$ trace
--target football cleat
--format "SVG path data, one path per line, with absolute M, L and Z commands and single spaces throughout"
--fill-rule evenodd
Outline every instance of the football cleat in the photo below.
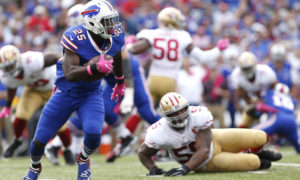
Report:
M 265 159 L 271 161 L 277 161 L 281 159 L 282 158 L 282 154 L 279 152 L 269 150 L 263 149 L 262 149 L 258 152 L 254 154 L 257 154 L 260 159 Z
M 47 147 L 46 145 L 45 151 L 45 155 L 46 157 L 53 165 L 58 166 L 59 164 L 58 153 L 59 147 L 55 147 L 53 146 Z
M 89 159 L 85 161 L 83 161 L 80 157 L 80 153 L 77 158 L 78 169 L 78 173 L 77 180 L 90 180 L 91 178 L 90 162 L 90 160 Z
M 4 157 L 7 158 L 12 157 L 14 152 L 22 143 L 22 141 L 17 139 L 15 139 L 13 143 L 10 144 L 8 148 L 7 148 L 3 154 Z
M 41 173 L 42 167 L 41 165 L 40 168 L 37 169 L 32 167 L 31 165 L 28 171 L 26 176 L 24 176 L 23 180 L 37 180 L 40 173 Z
M 269 169 L 271 166 L 271 161 L 269 160 L 264 159 L 260 159 L 260 165 L 259 169 Z
M 68 149 L 67 149 L 62 153 L 64 154 L 64 158 L 67 165 L 75 165 L 75 160 L 72 152 Z
M 121 138 L 121 140 L 109 154 L 107 155 L 106 162 L 114 162 L 116 158 L 120 157 L 130 152 L 131 148 L 132 145 L 136 144 L 138 140 L 137 137 L 130 135 L 124 138 Z

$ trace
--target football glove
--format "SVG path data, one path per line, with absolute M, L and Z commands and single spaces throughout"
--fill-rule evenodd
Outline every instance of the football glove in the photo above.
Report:
M 121 113 L 124 114 L 130 113 L 134 104 L 134 89 L 132 88 L 126 88 L 125 91 L 123 100 L 121 101 L 120 108 Z
M 5 106 L 0 113 L 0 118 L 4 118 L 9 116 L 10 112 L 10 107 L 7 107 Z
M 166 172 L 164 170 L 155 166 L 149 171 L 150 172 L 146 175 L 149 176 L 162 175 Z
M 187 174 L 191 171 L 189 167 L 185 165 L 181 166 L 183 167 L 178 168 L 174 168 L 170 170 L 165 173 L 165 176 L 183 176 Z

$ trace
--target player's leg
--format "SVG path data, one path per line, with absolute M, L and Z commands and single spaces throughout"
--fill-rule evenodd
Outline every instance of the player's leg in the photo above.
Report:
M 84 133 L 84 140 L 83 147 L 80 154 L 79 154 L 77 159 L 78 169 L 78 179 L 84 178 L 89 179 L 91 175 L 90 167 L 90 163 L 89 156 L 94 152 L 95 152 L 99 145 L 100 145 L 101 139 L 102 128 L 104 120 L 104 110 L 103 93 L 99 92 L 85 98 L 85 102 L 78 108 L 77 113 L 82 125 Z
M 261 161 L 259 157 L 254 154 L 240 153 L 222 152 L 218 154 L 212 157 L 212 158 L 206 165 L 205 169 L 203 170 L 198 170 L 201 171 L 247 171 L 256 170 L 260 168 L 269 168 L 271 165 L 270 160 L 269 162 L 263 161 Z
M 134 90 L 135 88 L 134 95 L 134 103 L 138 110 L 138 112 L 142 119 L 146 121 L 150 124 L 152 124 L 156 122 L 156 121 L 160 119 L 160 116 L 155 112 L 154 105 L 152 98 L 152 97 L 146 83 L 143 70 L 141 66 L 133 61 L 132 69 L 134 73 Z
M 22 134 L 24 130 L 27 126 L 27 122 L 38 108 L 42 105 L 43 101 L 41 94 L 41 92 L 34 90 L 31 88 L 26 86 L 24 89 L 19 102 L 17 106 L 16 113 L 16 117 L 13 124 L 15 139 L 12 144 L 10 144 L 8 148 L 5 151 L 3 155 L 5 157 L 11 157 L 16 149 L 22 144 Z M 48 95 L 49 98 L 51 94 L 51 91 L 47 92 L 42 92 Z
M 298 153 L 300 153 L 300 141 L 298 131 L 298 127 L 294 116 L 289 116 L 291 117 L 287 117 L 280 119 L 280 134 L 282 134 L 287 137 L 287 138 L 292 144 L 297 152 Z
M 258 130 L 249 129 L 235 128 L 229 128 L 227 129 L 214 129 L 212 130 L 214 139 L 221 147 L 222 151 L 235 152 L 239 152 L 249 148 L 259 148 L 263 146 L 263 145 L 267 143 L 268 137 L 266 133 L 262 131 Z
M 64 123 L 65 123 L 68 118 L 74 110 L 78 101 L 76 98 L 72 98 L 63 92 L 55 92 L 51 97 L 47 104 L 45 106 L 37 126 L 36 132 L 34 138 L 31 142 L 30 147 L 30 152 L 31 164 L 28 172 L 25 178 L 29 178 L 36 179 L 41 171 L 41 159 L 44 152 L 44 148 L 47 143 Z
M 63 146 L 62 147 L 64 158 L 67 165 L 73 165 L 75 164 L 75 160 L 72 151 L 70 149 L 71 144 L 72 140 L 71 133 L 70 129 L 64 124 L 59 130 L 57 134 L 59 137 Z M 58 147 L 56 146 L 54 144 L 54 147 Z
M 108 85 L 104 88 L 103 100 L 104 98 L 105 114 L 105 120 L 108 125 L 113 128 L 116 133 L 117 137 L 119 140 L 119 142 L 107 156 L 106 159 L 107 162 L 113 162 L 116 158 L 121 156 L 126 153 L 127 150 L 128 152 L 129 146 L 133 143 L 135 143 L 136 138 L 132 135 L 130 131 L 125 127 L 124 123 L 120 117 L 114 112 L 114 108 L 115 108 L 117 104 L 116 102 L 111 100 L 110 96 L 112 92 L 112 87 Z
M 268 141 L 268 136 L 264 131 L 251 129 L 235 128 L 231 128 L 233 129 L 214 129 L 213 132 L 214 139 L 214 143 L 220 146 L 220 149 L 222 149 L 222 151 L 232 152 L 236 153 L 244 150 L 248 150 L 249 152 L 254 153 L 259 156 L 260 159 L 266 159 L 272 161 L 276 161 L 281 159 L 282 158 L 282 154 L 281 153 L 265 149 L 263 149 L 263 147 Z

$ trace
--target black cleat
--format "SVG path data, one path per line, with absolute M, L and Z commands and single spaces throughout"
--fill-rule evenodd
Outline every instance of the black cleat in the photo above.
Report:
M 67 149 L 62 153 L 64 154 L 64 158 L 67 165 L 75 165 L 76 162 L 75 161 L 73 153 L 68 149 Z
M 257 154 L 258 155 L 260 159 L 265 159 L 271 161 L 277 161 L 281 159 L 282 158 L 282 154 L 279 152 L 269 150 L 263 149 L 262 149 L 258 152 L 254 154 Z
M 264 159 L 260 159 L 260 165 L 259 169 L 269 169 L 271 166 L 271 161 L 269 160 Z
M 61 147 L 56 147 L 52 146 L 50 147 L 46 147 L 45 151 L 45 155 L 48 160 L 55 166 L 58 166 L 59 164 L 58 155 L 58 151 L 60 148 Z
M 4 157 L 7 158 L 12 157 L 14 152 L 22 143 L 22 141 L 17 139 L 15 139 L 13 143 L 9 145 L 9 146 L 5 151 L 3 154 Z
M 121 138 L 121 141 L 117 144 L 116 145 L 114 149 L 107 155 L 106 162 L 114 162 L 116 158 L 120 157 L 126 154 L 131 150 L 131 146 L 135 144 L 138 140 L 137 137 L 130 135 L 124 138 Z

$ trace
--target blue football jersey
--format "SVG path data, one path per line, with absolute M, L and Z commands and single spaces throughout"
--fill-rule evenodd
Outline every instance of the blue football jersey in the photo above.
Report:
M 61 42 L 63 49 L 67 49 L 79 55 L 80 59 L 80 64 L 81 66 L 90 60 L 94 57 L 103 54 L 109 55 L 113 57 L 120 51 L 123 46 L 125 42 L 125 34 L 123 29 L 120 25 L 119 30 L 123 32 L 118 36 L 106 40 L 100 44 L 95 42 L 92 38 L 90 34 L 81 24 L 77 26 L 71 27 L 65 31 L 62 37 Z M 57 62 L 57 77 L 55 83 L 57 87 L 61 90 L 65 90 L 66 91 L 70 89 L 79 92 L 96 91 L 99 87 L 102 79 L 95 81 L 87 82 L 81 81 L 71 82 L 67 81 L 64 75 L 62 64 L 63 59 Z
M 292 113 L 293 115 L 296 105 L 296 100 L 294 99 L 290 96 L 282 93 L 278 93 L 273 90 L 269 90 L 271 89 L 267 90 L 266 94 L 264 99 L 266 104 L 275 108 L 279 110 L 279 112 L 283 112 Z

